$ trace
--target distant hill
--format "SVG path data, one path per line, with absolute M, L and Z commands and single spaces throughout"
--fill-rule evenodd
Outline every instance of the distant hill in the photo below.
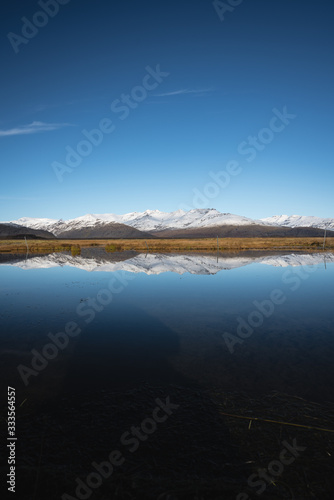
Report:
M 218 236 L 221 238 L 226 238 L 230 237 L 237 238 L 260 237 L 260 238 L 273 237 L 324 237 L 324 230 L 313 228 L 306 228 L 302 227 L 294 228 L 270 226 L 252 225 L 237 226 L 228 225 L 208 227 L 201 228 L 179 229 L 174 229 L 155 232 L 151 233 L 162 238 L 212 238 Z M 327 231 L 327 236 L 334 236 L 334 231 Z
M 25 237 L 28 239 L 53 239 L 56 237 L 48 231 L 44 230 L 38 230 L 26 227 L 13 224 L 8 224 L 0 223 L 0 239 L 22 239 Z
M 154 237 L 150 234 L 124 224 L 99 222 L 92 226 L 72 228 L 58 232 L 57 237 L 65 239 L 95 239 L 99 238 L 132 239 L 137 239 L 144 238 L 148 239 Z

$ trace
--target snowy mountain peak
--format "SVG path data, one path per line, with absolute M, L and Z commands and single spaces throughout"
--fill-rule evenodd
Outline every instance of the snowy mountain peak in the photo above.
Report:
M 213 208 L 202 208 L 200 209 L 193 209 L 188 212 L 180 209 L 170 213 L 157 210 L 147 210 L 143 212 L 133 212 L 121 215 L 109 213 L 105 214 L 87 214 L 68 221 L 43 218 L 33 218 L 25 217 L 9 222 L 15 224 L 35 229 L 47 230 L 57 236 L 66 231 L 91 227 L 112 223 L 117 223 L 126 225 L 145 232 L 155 232 L 167 230 L 189 229 L 206 228 L 218 226 L 249 226 L 254 225 L 296 227 L 308 227 L 332 230 L 334 231 L 334 219 L 322 219 L 318 217 L 293 215 L 279 215 L 258 220 L 254 220 L 246 217 L 228 213 L 222 213 Z
M 78 217 L 72 220 L 78 220 L 76 221 L 85 220 L 89 220 L 87 221 L 95 220 L 99 217 L 98 216 L 93 214 L 86 214 L 86 215 Z
M 158 210 L 152 210 L 148 209 L 143 213 L 146 214 L 160 214 L 165 213 Z
M 272 225 L 288 227 L 294 228 L 295 227 L 310 227 L 322 229 L 334 230 L 334 219 L 326 218 L 321 218 L 313 216 L 287 215 L 276 215 L 268 218 L 261 219 L 261 221 L 268 225 Z

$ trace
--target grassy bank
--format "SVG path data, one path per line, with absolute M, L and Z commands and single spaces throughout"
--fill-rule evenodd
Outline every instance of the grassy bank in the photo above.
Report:
M 217 238 L 203 238 L 201 239 L 151 239 L 146 241 L 141 239 L 130 239 L 62 240 L 27 240 L 27 244 L 29 249 L 29 253 L 44 253 L 69 251 L 74 255 L 79 255 L 82 248 L 98 247 L 103 248 L 109 252 L 117 251 L 134 250 L 140 252 L 187 252 L 191 251 L 198 252 L 211 252 L 217 250 Z M 219 238 L 219 251 L 265 250 L 318 251 L 323 250 L 323 238 Z M 24 240 L 0 240 L 0 252 L 5 253 L 20 253 L 24 254 L 28 251 Z M 334 238 L 327 238 L 325 249 L 328 251 L 334 250 Z

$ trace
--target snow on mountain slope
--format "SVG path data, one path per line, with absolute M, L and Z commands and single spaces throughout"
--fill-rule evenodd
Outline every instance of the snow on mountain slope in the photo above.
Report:
M 91 214 L 68 221 L 66 222 L 71 225 L 76 223 L 91 224 L 95 221 L 114 222 L 122 223 L 143 231 L 156 231 L 168 229 L 198 228 L 211 226 L 226 225 L 246 225 L 259 223 L 248 218 L 236 215 L 228 214 L 223 214 L 214 209 L 195 209 L 188 212 L 181 210 L 169 213 L 156 210 L 147 210 L 144 212 L 134 212 L 122 215 L 110 214 L 101 214 L 91 215 Z
M 16 224 L 37 229 L 41 229 L 43 226 L 43 230 L 44 229 L 53 225 L 59 221 L 57 219 L 39 218 L 35 218 L 23 217 L 21 218 L 12 222 Z
M 251 219 L 241 216 L 225 213 L 221 213 L 214 209 L 194 209 L 187 212 L 180 210 L 170 213 L 166 213 L 158 211 L 147 211 L 135 218 L 124 223 L 131 225 L 137 228 L 143 230 L 144 228 L 149 231 L 156 231 L 168 229 L 177 229 L 200 228 L 212 226 L 227 225 L 251 225 L 257 223 Z
M 15 224 L 23 226 L 38 230 L 46 230 L 52 233 L 56 236 L 62 231 L 66 229 L 67 223 L 61 219 L 60 220 L 44 218 L 34 218 L 24 217 L 11 222 Z
M 182 210 L 178 210 L 170 213 L 157 210 L 147 210 L 144 212 L 133 212 L 121 215 L 113 214 L 89 214 L 65 221 L 61 219 L 60 220 L 40 218 L 30 218 L 26 217 L 10 222 L 35 229 L 41 229 L 49 231 L 58 236 L 65 231 L 83 229 L 81 228 L 98 226 L 105 223 L 118 223 L 127 225 L 144 232 L 169 230 L 202 228 L 226 225 L 235 226 L 261 225 L 265 226 L 306 227 L 334 230 L 334 219 L 326 219 L 310 216 L 284 215 L 255 220 L 242 216 L 226 213 L 221 213 L 214 209 L 194 209 L 187 212 Z
M 255 221 L 246 217 L 225 213 L 221 213 L 214 209 L 194 209 L 187 212 L 179 210 L 170 213 L 157 210 L 147 210 L 144 212 L 134 212 L 122 215 L 112 214 L 89 214 L 65 221 L 61 220 L 32 218 L 25 217 L 11 222 L 36 229 L 45 229 L 52 232 L 57 236 L 66 230 L 83 228 L 105 223 L 115 222 L 130 226 L 142 231 L 158 231 L 168 229 L 199 228 L 223 225 L 240 225 L 265 224 L 260 221 Z
M 97 226 L 106 222 L 114 222 L 114 219 L 111 217 L 106 217 L 105 220 L 99 218 L 99 216 L 88 214 L 87 215 L 65 221 L 61 219 L 60 220 L 41 218 L 21 218 L 15 221 L 12 221 L 12 223 L 23 225 L 30 228 L 37 229 L 42 229 L 47 230 L 51 232 L 56 236 L 60 235 L 65 231 L 81 229 Z
M 334 219 L 328 218 L 321 218 L 313 216 L 308 216 L 290 215 L 292 216 L 284 215 L 278 215 L 270 217 L 261 219 L 262 222 L 269 225 L 275 225 L 289 227 L 293 228 L 296 227 L 310 227 L 323 229 L 334 230 Z

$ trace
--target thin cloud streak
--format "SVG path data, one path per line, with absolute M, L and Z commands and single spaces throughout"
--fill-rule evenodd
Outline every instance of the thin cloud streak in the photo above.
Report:
M 43 132 L 56 130 L 65 127 L 73 125 L 66 123 L 47 123 L 35 121 L 30 124 L 20 126 L 15 128 L 4 130 L 0 130 L 0 137 L 33 134 Z
M 201 89 L 197 90 L 193 89 L 182 89 L 174 91 L 173 91 L 160 94 L 156 94 L 153 96 L 160 97 L 173 96 L 178 95 L 195 94 L 197 95 L 210 92 L 213 90 L 211 89 Z

